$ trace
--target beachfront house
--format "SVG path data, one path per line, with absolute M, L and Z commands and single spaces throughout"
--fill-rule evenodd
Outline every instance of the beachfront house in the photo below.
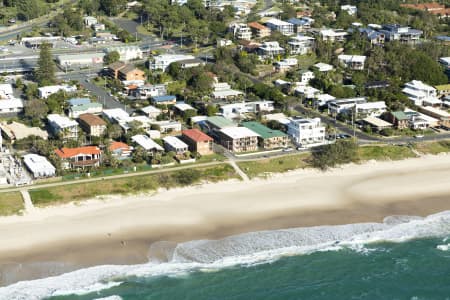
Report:
M 89 114 L 83 114 L 79 116 L 78 121 L 79 124 L 82 129 L 90 136 L 100 137 L 101 136 L 106 132 L 107 126 L 106 122 L 103 119 L 96 115 L 87 113 Z
M 72 120 L 65 116 L 56 114 L 49 114 L 47 117 L 48 124 L 53 135 L 59 137 L 63 139 L 78 139 L 78 124 L 76 121 Z
M 288 129 L 287 133 L 295 144 L 304 147 L 311 147 L 319 145 L 324 144 L 325 140 L 325 127 L 321 123 L 320 118 L 309 119 L 297 117 L 294 117 L 289 119 Z
M 197 153 L 201 155 L 206 155 L 213 154 L 213 138 L 212 138 L 201 131 L 197 129 L 189 129 L 187 130 L 183 130 L 181 138 L 189 147 L 189 151 Z
M 289 138 L 287 134 L 284 133 L 279 130 L 275 130 L 267 127 L 258 122 L 252 122 L 242 122 L 242 126 L 247 128 L 258 134 L 258 143 L 259 147 L 266 149 L 272 149 L 283 148 L 287 146 L 289 142 Z
M 43 156 L 42 156 L 35 154 L 27 154 L 23 156 L 23 161 L 25 165 L 35 179 L 40 178 L 52 177 L 56 175 L 56 168 Z
M 93 167 L 99 167 L 101 162 L 102 156 L 102 152 L 99 147 L 95 146 L 83 146 L 85 147 L 69 148 L 63 147 L 63 148 L 55 150 L 56 155 L 60 158 L 62 163 L 61 166 L 64 169 L 88 168 Z
M 164 147 L 167 152 L 172 151 L 176 153 L 177 155 L 182 154 L 188 151 L 188 145 L 178 138 L 174 136 L 168 136 L 163 138 L 164 146 Z
M 228 127 L 217 131 L 218 141 L 222 146 L 231 151 L 236 152 L 243 152 L 256 151 L 258 148 L 258 134 L 249 129 L 245 127 Z

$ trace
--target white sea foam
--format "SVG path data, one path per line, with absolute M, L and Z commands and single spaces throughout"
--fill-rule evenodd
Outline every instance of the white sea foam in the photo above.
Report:
M 438 245 L 435 247 L 439 250 L 444 251 L 448 251 L 450 248 L 450 244 L 445 244 L 441 245 Z
M 114 295 L 112 296 L 100 298 L 96 298 L 93 300 L 123 300 L 120 296 Z
M 158 263 L 152 262 L 136 265 L 109 265 L 92 267 L 52 277 L 29 281 L 19 282 L 6 287 L 0 288 L 0 299 L 14 300 L 19 299 L 35 300 L 54 295 L 74 294 L 84 294 L 100 290 L 120 284 L 122 278 L 130 276 L 179 276 L 194 271 L 215 271 L 219 269 L 238 265 L 249 266 L 271 262 L 285 256 L 313 253 L 317 251 L 336 251 L 344 248 L 369 254 L 372 250 L 364 246 L 369 243 L 385 241 L 400 242 L 416 238 L 449 236 L 450 232 L 450 210 L 423 218 L 398 216 L 385 219 L 384 223 L 367 223 L 332 226 L 321 226 L 249 233 L 233 236 L 220 240 L 205 240 L 182 243 L 171 248 L 166 246 L 168 262 Z

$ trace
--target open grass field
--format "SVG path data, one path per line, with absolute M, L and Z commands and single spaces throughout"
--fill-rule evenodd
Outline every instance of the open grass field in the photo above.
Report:
M 20 214 L 21 212 L 24 208 L 23 200 L 21 194 L 18 192 L 12 192 L 8 193 L 4 193 L 0 194 L 0 216 L 4 216 L 11 215 Z
M 437 142 L 428 142 L 418 143 L 414 145 L 414 147 L 418 152 L 426 154 L 437 154 L 445 152 L 450 152 L 450 141 L 439 141 Z
M 362 146 L 358 148 L 359 161 L 376 160 L 399 160 L 408 158 L 412 158 L 418 156 L 410 148 L 406 146 L 384 145 L 371 145 L 367 146 Z

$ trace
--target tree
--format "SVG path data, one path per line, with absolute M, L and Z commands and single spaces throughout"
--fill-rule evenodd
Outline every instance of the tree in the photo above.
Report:
M 100 9 L 105 12 L 108 16 L 115 16 L 122 11 L 125 7 L 126 1 L 124 0 L 100 0 Z
M 40 53 L 37 65 L 37 69 L 35 72 L 35 76 L 36 80 L 40 86 L 50 85 L 56 83 L 55 72 L 55 64 L 52 57 L 50 50 L 51 45 L 47 43 L 43 43 L 40 49 Z
M 212 104 L 208 105 L 207 104 L 206 111 L 207 116 L 212 116 L 216 115 L 216 114 L 218 111 L 217 107 L 214 105 L 210 105 Z
M 104 61 L 107 65 L 111 64 L 120 60 L 120 55 L 118 51 L 112 51 L 108 53 L 104 56 Z
M 312 152 L 312 165 L 322 170 L 325 170 L 329 168 L 334 167 L 338 165 L 358 161 L 358 151 L 357 153 L 358 146 L 356 142 L 352 139 L 350 140 L 339 140 L 334 144 L 326 145 L 315 148 L 318 150 Z
M 45 118 L 48 112 L 48 108 L 45 102 L 41 100 L 34 99 L 26 102 L 25 108 L 24 111 L 25 116 L 31 119 L 32 120 L 39 120 Z

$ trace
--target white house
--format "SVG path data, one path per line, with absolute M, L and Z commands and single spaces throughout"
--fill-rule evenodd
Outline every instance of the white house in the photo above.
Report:
M 130 116 L 126 111 L 120 108 L 116 108 L 112 109 L 106 109 L 102 111 L 102 114 L 109 122 L 114 123 L 118 123 L 125 122 L 129 120 Z
M 49 114 L 47 117 L 48 123 L 53 134 L 56 136 L 60 135 L 63 139 L 78 139 L 78 123 L 75 121 L 68 118 L 68 117 L 56 114 Z
M 298 35 L 294 37 L 292 37 L 288 42 L 290 54 L 301 55 L 303 55 L 308 53 L 312 51 L 314 47 L 314 42 L 316 40 L 312 37 L 302 35 Z
M 51 86 L 46 86 L 38 88 L 39 98 L 45 99 L 49 97 L 51 95 L 56 93 L 60 91 L 63 91 L 69 93 L 73 93 L 77 91 L 77 90 L 76 86 L 62 85 L 55 85 Z
M 320 37 L 325 41 L 329 41 L 333 42 L 338 41 L 344 41 L 345 39 L 349 34 L 348 32 L 341 29 L 324 29 L 319 32 Z
M 7 99 L 0 99 L 0 114 L 17 113 L 21 112 L 22 111 L 24 107 L 23 102 L 21 99 L 17 98 L 11 98 Z
M 300 81 L 305 84 L 308 84 L 310 80 L 314 79 L 315 77 L 314 73 L 312 71 L 306 70 L 301 70 L 300 73 Z
M 43 156 L 42 156 L 35 154 L 28 154 L 23 156 L 23 159 L 24 163 L 30 172 L 32 173 L 34 178 L 36 178 L 51 177 L 56 175 L 56 168 Z
M 164 148 L 154 141 L 149 137 L 145 135 L 136 135 L 131 137 L 131 140 L 143 148 L 147 151 L 151 152 L 160 151 L 164 151 Z
M 212 93 L 212 97 L 217 100 L 224 100 L 232 98 L 237 98 L 243 95 L 244 93 L 240 91 L 232 89 L 231 90 L 231 86 L 227 83 L 223 82 L 218 82 L 220 83 L 214 83 L 213 86 L 214 90 Z
M 109 47 L 103 50 L 107 54 L 114 51 L 116 51 L 119 53 L 120 57 L 120 61 L 128 61 L 136 59 L 141 59 L 143 58 L 143 54 L 141 49 L 137 46 L 119 46 L 115 47 Z
M 150 62 L 150 69 L 153 70 L 161 70 L 166 71 L 167 67 L 172 63 L 185 60 L 195 59 L 195 57 L 191 55 L 173 54 L 161 54 L 163 55 L 158 55 L 153 57 L 153 61 Z
M 314 67 L 320 72 L 328 72 L 333 70 L 334 68 L 333 66 L 328 64 L 319 62 L 312 66 Z
M 424 102 L 441 102 L 437 97 L 437 93 L 435 88 L 426 84 L 421 81 L 417 80 L 413 80 L 410 82 L 406 83 L 402 91 L 415 105 L 420 106 L 424 104 Z
M 298 62 L 299 61 L 295 58 L 287 58 L 275 63 L 274 62 L 275 68 L 275 70 L 279 72 L 283 72 L 288 70 L 292 68 L 293 67 L 297 66 Z
M 294 32 L 294 25 L 291 23 L 286 22 L 278 19 L 273 18 L 266 21 L 265 25 L 273 31 L 278 31 L 284 35 L 292 35 Z
M 307 99 L 311 99 L 315 98 L 319 93 L 320 95 L 320 90 L 305 84 L 301 82 L 296 82 L 296 85 L 294 89 L 294 93 L 297 95 L 299 95 L 303 96 Z
M 56 59 L 59 65 L 63 67 L 76 66 L 88 66 L 96 64 L 101 64 L 103 63 L 103 59 L 105 55 L 104 53 L 86 53 L 82 54 L 80 53 L 76 53 L 78 54 L 73 54 L 57 55 Z
M 161 109 L 156 108 L 156 107 L 150 105 L 140 109 L 145 115 L 151 119 L 155 120 L 162 112 Z
M 262 56 L 263 57 L 273 57 L 277 55 L 282 54 L 285 52 L 285 49 L 281 47 L 280 47 L 279 43 L 275 41 L 270 41 L 272 42 L 263 42 L 263 43 L 257 50 L 258 55 Z
M 14 96 L 13 93 L 13 88 L 11 84 L 0 84 L 0 99 L 8 99 Z
M 342 54 L 338 56 L 338 61 L 346 67 L 355 70 L 362 70 L 364 69 L 364 65 L 366 58 L 366 56 L 356 55 L 348 55 Z
M 380 116 L 387 111 L 387 107 L 384 101 L 374 101 L 376 102 L 371 102 L 356 104 L 355 115 L 356 113 L 355 119 L 359 119 L 367 117 L 378 117 Z
M 91 16 L 87 16 L 83 17 L 83 23 L 84 23 L 86 27 L 90 27 L 98 23 L 98 21 L 95 17 Z
M 252 36 L 252 32 L 250 28 L 247 24 L 243 23 L 234 23 L 230 25 L 230 29 L 236 39 L 241 40 L 251 40 Z
M 320 94 L 316 96 L 316 100 L 318 105 L 321 106 L 327 105 L 327 103 L 336 99 L 335 97 L 328 94 Z
M 164 138 L 163 137 L 164 145 L 166 151 L 172 151 L 176 153 L 177 154 L 182 154 L 188 151 L 188 145 L 176 137 L 172 136 L 168 136 Z
M 176 132 L 177 132 L 181 131 L 182 127 L 182 125 L 180 122 L 176 121 L 169 120 L 165 120 L 163 121 L 154 121 L 150 124 L 155 125 L 157 125 L 158 126 L 161 133 Z
M 287 126 L 288 130 L 287 133 L 291 138 L 296 145 L 308 147 L 316 146 L 325 143 L 325 128 L 326 127 L 322 126 L 320 118 L 309 119 L 299 118 L 294 117 L 289 119 L 289 123 Z
M 139 98 L 140 99 L 146 99 L 150 97 L 164 96 L 167 95 L 166 85 L 162 84 L 153 84 L 155 85 L 150 84 L 146 84 L 137 88 L 135 95 L 135 97 Z
M 232 118 L 242 117 L 244 114 L 251 113 L 270 112 L 274 110 L 274 101 L 254 101 L 252 102 L 247 102 L 235 103 L 223 105 L 219 108 L 219 113 L 223 116 L 228 119 L 234 119 Z
M 367 103 L 367 99 L 364 97 L 358 97 L 354 98 L 351 98 L 341 99 L 330 101 L 328 103 L 328 108 L 329 114 L 333 115 L 334 116 L 341 113 L 345 113 L 352 109 L 358 104 L 358 105 L 362 104 Z

